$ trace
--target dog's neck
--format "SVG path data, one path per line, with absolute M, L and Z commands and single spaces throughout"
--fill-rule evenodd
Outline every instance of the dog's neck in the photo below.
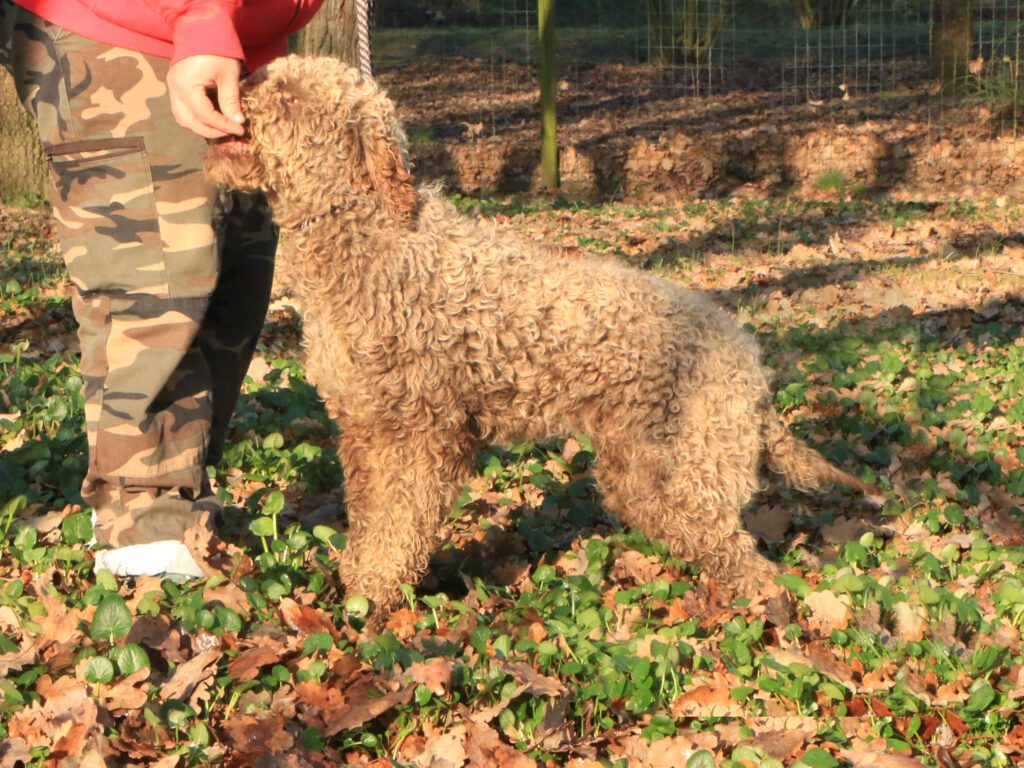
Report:
M 304 231 L 316 224 L 324 220 L 334 216 L 347 209 L 340 205 L 332 205 L 329 210 L 323 213 L 312 216 L 299 221 L 297 225 L 290 227 L 284 227 L 287 229 L 296 229 L 300 231 Z
M 375 226 L 383 216 L 375 208 L 346 201 L 346 204 L 335 204 L 313 215 L 308 211 L 296 211 L 280 205 L 276 218 L 289 243 L 287 262 L 289 281 L 304 303 L 317 303 L 328 299 L 357 311 L 364 278 L 380 269 L 385 262 L 381 257 L 387 243 L 393 239 L 393 227 Z
M 358 198 L 341 203 L 334 203 L 316 213 L 310 213 L 308 209 L 304 210 L 294 210 L 299 206 L 292 206 L 278 196 L 270 200 L 275 212 L 275 221 L 282 230 L 300 232 L 304 232 L 324 222 L 335 220 L 339 217 L 348 216 L 360 222 L 366 222 L 372 220 L 384 221 L 390 224 L 394 223 L 390 214 L 380 208 L 376 201 Z M 408 222 L 401 222 L 400 226 L 404 229 L 413 230 L 415 225 Z

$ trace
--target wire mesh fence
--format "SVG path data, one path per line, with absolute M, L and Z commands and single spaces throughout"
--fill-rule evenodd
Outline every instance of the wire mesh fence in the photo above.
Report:
M 1015 132 L 1024 118 L 1024 95 L 1021 90 L 1024 85 L 1024 71 L 1021 67 L 1021 58 L 1024 48 L 1024 4 L 1018 0 L 989 0 L 978 5 L 974 24 L 972 57 L 967 64 L 967 71 L 961 74 L 966 79 L 965 87 L 968 97 L 983 102 L 1001 126 L 1012 126 Z
M 581 146 L 622 131 L 635 138 L 670 128 L 694 133 L 716 130 L 712 116 L 750 126 L 803 121 L 805 133 L 810 123 L 865 121 L 897 113 L 914 122 L 938 126 L 972 108 L 971 121 L 982 111 L 987 131 L 1015 136 L 1024 121 L 1024 0 L 557 0 L 559 119 Z M 419 86 L 416 98 L 436 99 L 435 119 L 424 129 L 441 139 L 446 131 L 463 137 L 505 139 L 537 130 L 537 0 L 378 0 L 376 54 L 381 73 L 399 83 L 434 79 L 438 90 L 432 95 Z

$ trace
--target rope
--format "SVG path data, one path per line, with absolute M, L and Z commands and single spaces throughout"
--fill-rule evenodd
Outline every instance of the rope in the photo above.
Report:
M 371 44 L 370 14 L 373 0 L 356 0 L 357 34 L 357 55 L 359 68 L 364 77 L 373 78 L 373 68 Z

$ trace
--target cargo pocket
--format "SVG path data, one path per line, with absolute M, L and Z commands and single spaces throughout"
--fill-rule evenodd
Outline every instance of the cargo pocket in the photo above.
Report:
M 49 160 L 52 205 L 71 280 L 83 294 L 100 292 L 118 296 L 168 297 L 169 290 L 150 166 L 144 143 L 140 137 L 76 142 L 50 146 L 45 152 Z
M 209 302 L 208 295 L 174 296 L 168 281 L 168 252 L 163 243 L 149 157 L 142 138 L 74 142 L 49 147 L 51 199 L 70 275 L 79 293 L 75 306 L 80 328 L 83 379 L 86 383 L 86 414 L 90 440 L 90 474 L 123 485 L 200 487 L 209 437 L 211 410 L 209 372 L 194 343 Z

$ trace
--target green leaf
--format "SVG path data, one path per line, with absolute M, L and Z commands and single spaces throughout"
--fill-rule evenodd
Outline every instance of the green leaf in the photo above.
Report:
M 274 522 L 271 517 L 261 516 L 253 520 L 249 525 L 250 531 L 255 535 L 261 537 L 272 537 L 274 534 Z
M 996 692 L 987 681 L 981 681 L 976 687 L 965 705 L 966 709 L 973 712 L 980 712 L 985 710 L 996 700 Z
M 175 699 L 171 699 L 164 704 L 162 708 L 164 716 L 168 724 L 174 728 L 182 728 L 188 721 L 196 716 L 195 710 L 185 702 Z
M 716 768 L 716 762 L 713 754 L 709 750 L 703 749 L 691 755 L 686 764 L 686 768 Z
M 30 549 L 35 546 L 37 539 L 37 532 L 31 525 L 23 525 L 18 529 L 14 539 L 14 544 L 16 548 L 23 550 Z
M 806 765 L 811 766 L 811 768 L 835 768 L 840 764 L 832 755 L 823 749 L 816 747 L 812 747 L 804 753 L 799 762 Z
M 162 593 L 156 591 L 152 591 L 147 593 L 137 605 L 137 614 L 142 615 L 157 616 L 160 612 L 159 598 Z
M 787 589 L 799 598 L 803 599 L 813 591 L 804 579 L 794 574 L 784 573 L 775 579 L 777 583 Z
M 11 520 L 16 515 L 28 506 L 28 497 L 24 495 L 19 495 L 9 500 L 0 511 L 0 524 L 6 524 L 5 521 Z
M 263 442 L 263 446 L 265 449 L 276 450 L 283 448 L 284 444 L 284 437 L 278 432 L 274 432 L 268 435 L 267 435 Z
M 243 625 L 241 618 L 236 612 L 224 606 L 217 605 L 213 608 L 213 612 L 220 627 L 226 632 L 237 632 L 241 630 Z
M 126 636 L 130 631 L 132 624 L 132 615 L 124 601 L 119 595 L 111 594 L 103 598 L 97 607 L 93 620 L 90 626 L 90 636 L 95 640 L 104 640 L 111 641 Z
M 6 584 L 3 591 L 6 596 L 13 599 L 19 598 L 23 593 L 25 585 L 25 582 L 20 579 L 14 579 Z
M 285 496 L 279 491 L 272 491 L 266 498 L 263 504 L 263 514 L 271 516 L 279 514 L 283 510 L 285 502 Z
M 95 574 L 96 585 L 106 592 L 114 593 L 118 593 L 118 585 L 116 577 L 109 570 L 99 570 Z
M 1024 604 L 1024 585 L 1015 579 L 1010 578 L 1004 581 L 1000 586 L 995 598 L 997 605 L 1003 606 L 1004 610 L 1017 608 Z
M 326 743 L 322 732 L 317 728 L 312 726 L 305 729 L 300 735 L 300 743 L 308 749 L 316 751 L 323 751 Z
M 97 656 L 92 658 L 87 662 L 85 670 L 85 677 L 88 682 L 103 684 L 110 682 L 113 678 L 114 674 L 114 667 L 111 661 L 104 657 Z
M 65 518 L 61 525 L 62 535 L 63 541 L 67 544 L 71 545 L 88 542 L 93 537 L 93 527 L 90 512 L 81 512 L 69 516 Z
M 345 608 L 348 613 L 357 616 L 362 617 L 367 615 L 369 611 L 369 603 L 367 598 L 362 595 L 352 595 L 347 600 L 345 604 Z
M 276 581 L 270 581 L 266 587 L 265 592 L 268 598 L 275 601 L 279 600 L 291 592 L 290 588 Z
M 332 538 L 339 533 L 333 528 L 326 525 L 315 525 L 312 531 L 313 536 L 322 543 L 329 546 L 332 542 Z
M 432 696 L 430 689 L 424 684 L 418 684 L 415 690 L 414 699 L 418 706 L 422 707 L 427 705 L 430 701 Z
M 190 740 L 195 744 L 203 746 L 208 746 L 211 741 L 210 733 L 204 723 L 197 723 L 189 727 L 188 732 Z
M 315 653 L 327 653 L 334 647 L 334 638 L 327 632 L 319 632 L 310 635 L 306 638 L 303 644 L 302 654 L 305 656 Z
M 116 662 L 119 672 L 123 675 L 129 675 L 142 668 L 150 668 L 150 662 L 148 656 L 143 648 L 133 643 L 129 643 L 121 647 L 112 648 L 108 654 L 113 661 Z

